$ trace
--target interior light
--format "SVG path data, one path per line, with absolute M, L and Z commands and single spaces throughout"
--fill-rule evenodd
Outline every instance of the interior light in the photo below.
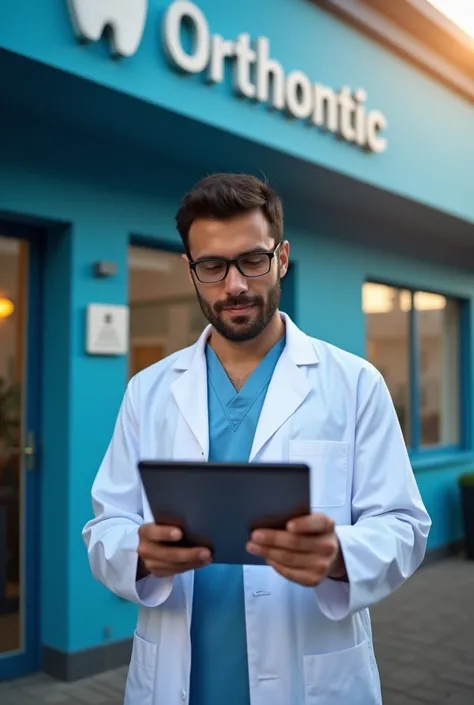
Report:
M 384 313 L 389 313 L 392 309 L 392 301 L 391 290 L 386 286 L 370 283 L 364 285 L 362 293 L 363 294 L 362 301 L 363 310 L 365 314 Z
M 410 311 L 412 307 L 412 295 L 410 291 L 406 290 L 398 290 L 385 285 L 372 283 L 366 283 L 363 288 L 362 305 L 365 314 L 371 314 L 396 313 L 397 310 L 405 313 Z M 414 295 L 414 308 L 418 311 L 439 311 L 445 309 L 447 305 L 447 300 L 444 296 L 428 292 L 418 291 Z
M 13 314 L 15 307 L 12 301 L 7 298 L 0 297 L 0 319 L 7 318 Z

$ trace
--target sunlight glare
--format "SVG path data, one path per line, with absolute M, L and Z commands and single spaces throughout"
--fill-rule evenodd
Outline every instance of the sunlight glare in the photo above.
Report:
M 474 0 L 428 0 L 432 5 L 472 38 L 474 39 Z

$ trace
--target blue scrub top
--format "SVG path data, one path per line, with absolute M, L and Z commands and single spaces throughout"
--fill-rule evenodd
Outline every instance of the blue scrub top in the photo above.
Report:
M 246 640 L 243 571 L 241 566 L 227 565 L 211 565 L 195 572 L 193 611 L 191 630 L 191 668 L 190 705 L 250 705 L 249 679 Z M 209 462 L 248 462 L 259 417 L 274 370 L 285 344 L 284 336 L 267 354 L 247 380 L 240 391 L 236 391 L 218 357 L 210 346 L 206 347 L 208 390 L 209 437 Z

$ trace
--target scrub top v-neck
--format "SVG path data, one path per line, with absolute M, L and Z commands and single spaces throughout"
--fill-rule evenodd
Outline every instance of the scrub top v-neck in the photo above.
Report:
M 226 565 L 211 565 L 195 572 L 193 607 L 191 630 L 191 677 L 189 705 L 250 705 L 242 566 Z M 283 337 L 266 355 L 239 391 L 235 389 L 214 350 L 207 344 L 206 351 L 208 391 L 209 435 L 209 462 L 248 462 L 259 417 L 274 370 L 285 344 Z

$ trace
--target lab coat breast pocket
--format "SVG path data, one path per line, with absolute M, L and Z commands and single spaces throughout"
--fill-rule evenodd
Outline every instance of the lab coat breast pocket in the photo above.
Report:
M 375 670 L 372 666 L 372 654 L 368 639 L 356 646 L 339 652 L 304 657 L 305 699 L 305 705 L 380 705 L 381 701 L 379 682 Z
M 349 475 L 349 456 L 350 444 L 346 442 L 327 440 L 312 440 L 297 439 L 289 441 L 289 462 L 303 463 L 309 466 L 311 474 L 311 509 L 317 509 L 327 507 L 341 507 L 345 505 L 347 498 Z
M 133 640 L 132 654 L 127 681 L 124 703 L 124 705 L 153 705 L 154 682 L 156 669 L 157 646 L 141 637 L 135 632 Z

